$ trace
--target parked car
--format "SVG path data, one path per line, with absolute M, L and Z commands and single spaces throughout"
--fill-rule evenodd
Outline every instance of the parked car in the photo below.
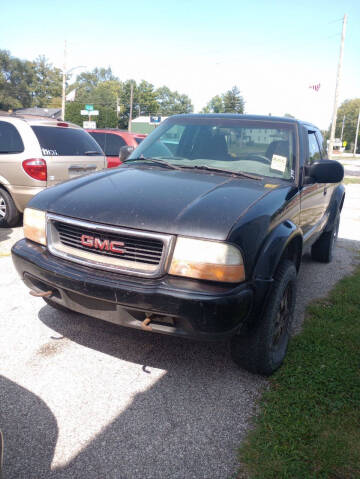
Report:
M 29 204 L 24 216 L 24 239 L 15 244 L 12 250 L 14 264 L 25 284 L 54 307 L 75 311 L 128 327 L 184 337 L 210 340 L 231 339 L 231 354 L 236 363 L 256 373 L 270 374 L 280 366 L 286 354 L 295 304 L 297 275 L 303 252 L 310 250 L 314 261 L 331 262 L 345 195 L 342 164 L 327 159 L 320 131 L 313 125 L 290 118 L 238 115 L 177 115 L 169 118 L 145 139 L 117 171 L 106 171 L 66 183 L 40 193 Z
M 107 160 L 107 167 L 110 168 L 116 167 L 121 164 L 121 160 L 119 157 L 120 149 L 125 146 L 131 147 L 131 151 L 136 148 L 147 135 L 136 133 L 132 133 L 127 131 L 116 129 L 106 128 L 108 129 L 88 129 L 86 130 L 98 143 L 105 153 Z
M 65 122 L 47 118 L 8 116 L 0 116 L 0 227 L 11 227 L 17 224 L 20 215 L 28 202 L 33 196 L 47 187 L 80 175 L 105 168 L 104 153 L 90 135 L 76 125 Z

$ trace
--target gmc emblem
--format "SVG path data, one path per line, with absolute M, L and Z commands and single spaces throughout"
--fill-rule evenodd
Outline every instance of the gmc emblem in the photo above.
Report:
M 108 251 L 119 254 L 125 254 L 125 249 L 122 249 L 126 245 L 122 242 L 116 241 L 111 241 L 107 239 L 102 241 L 100 238 L 87 235 L 81 235 L 81 244 L 86 247 L 91 248 Z

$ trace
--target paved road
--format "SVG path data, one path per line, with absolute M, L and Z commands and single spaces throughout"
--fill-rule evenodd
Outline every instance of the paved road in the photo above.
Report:
M 263 379 L 239 369 L 230 360 L 226 344 L 206 344 L 124 329 L 89 318 L 72 314 L 66 315 L 47 306 L 39 299 L 31 297 L 15 273 L 9 255 L 10 245 L 22 234 L 20 227 L 13 230 L 0 230 L 0 292 L 1 302 L 0 335 L 0 423 L 6 438 L 5 463 L 6 479 L 74 478 L 95 479 L 230 478 L 237 470 L 236 449 L 246 434 L 255 410 L 256 402 L 267 382 Z M 329 265 L 314 264 L 305 256 L 299 277 L 299 294 L 296 313 L 296 330 L 301 324 L 306 304 L 313 298 L 324 296 L 336 281 L 352 270 L 360 243 L 360 185 L 349 185 L 338 245 L 333 263 Z

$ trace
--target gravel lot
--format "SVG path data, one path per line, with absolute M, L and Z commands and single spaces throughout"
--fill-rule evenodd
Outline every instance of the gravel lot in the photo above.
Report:
M 257 400 L 268 381 L 237 368 L 230 360 L 226 343 L 206 344 L 125 329 L 83 316 L 58 312 L 43 303 L 41 299 L 31 297 L 15 273 L 9 254 L 11 245 L 23 235 L 21 227 L 11 230 L 0 230 L 0 292 L 2 313 L 0 319 L 0 423 L 5 435 L 5 478 L 115 478 L 137 479 L 154 478 L 231 478 L 237 471 L 236 450 L 249 428 Z M 300 328 L 305 308 L 310 300 L 325 295 L 335 282 L 351 271 L 357 261 L 360 242 L 360 185 L 349 185 L 334 262 L 329 265 L 315 263 L 304 257 L 299 279 L 295 330 Z

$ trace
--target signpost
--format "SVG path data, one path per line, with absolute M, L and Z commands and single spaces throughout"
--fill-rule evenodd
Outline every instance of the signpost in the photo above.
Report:
M 161 116 L 150 116 L 150 124 L 157 124 L 161 123 Z
M 96 129 L 96 122 L 94 121 L 83 121 L 83 128 L 88 129 Z
M 99 115 L 99 111 L 93 109 L 93 105 L 89 104 L 85 104 L 85 109 L 80 111 L 81 116 L 88 116 L 88 121 L 83 121 L 83 128 L 92 129 L 96 129 L 96 123 L 95 121 L 91 121 L 91 116 L 97 116 Z
M 95 116 L 99 115 L 99 111 L 97 110 L 82 110 L 80 111 L 81 115 L 88 116 L 89 116 L 89 117 L 93 115 Z

